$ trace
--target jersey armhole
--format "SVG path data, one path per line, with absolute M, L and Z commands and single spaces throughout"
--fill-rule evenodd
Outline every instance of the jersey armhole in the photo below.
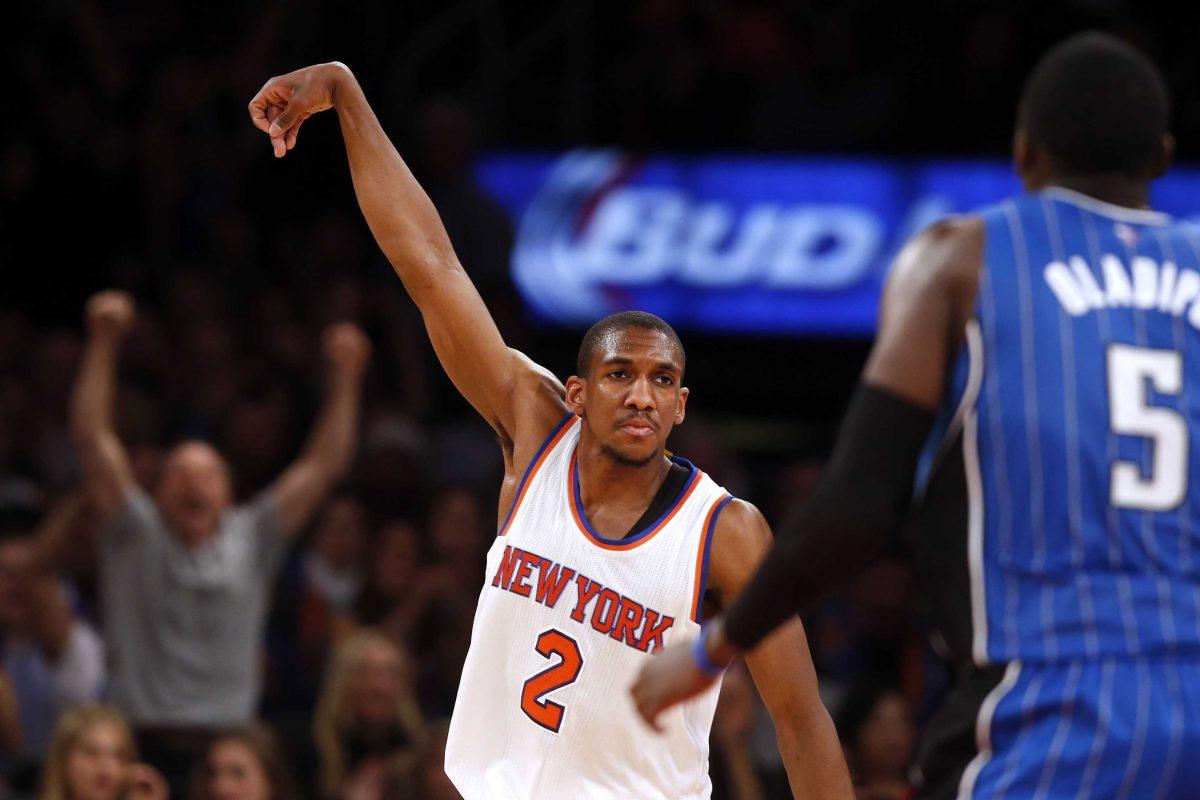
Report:
M 533 478 L 549 454 L 569 429 L 571 423 L 577 416 L 569 411 L 554 427 L 543 442 L 527 467 L 522 477 L 515 497 L 508 513 L 496 536 L 504 536 L 509 528 Z
M 702 534 L 698 543 L 696 560 L 695 577 L 691 613 L 691 618 L 697 624 L 701 623 L 703 599 L 707 587 L 708 567 L 713 535 L 720 512 L 730 501 L 734 499 L 732 495 L 722 494 L 710 507 L 704 522 Z

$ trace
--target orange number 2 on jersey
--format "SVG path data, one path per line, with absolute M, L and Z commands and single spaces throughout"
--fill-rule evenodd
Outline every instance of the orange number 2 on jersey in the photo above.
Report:
M 560 662 L 533 676 L 524 683 L 520 708 L 531 720 L 550 731 L 558 733 L 566 710 L 561 704 L 541 699 L 546 694 L 574 682 L 578 676 L 582 666 L 582 658 L 577 642 L 554 628 L 539 634 L 535 644 L 536 652 L 548 659 L 555 655 L 560 657 Z

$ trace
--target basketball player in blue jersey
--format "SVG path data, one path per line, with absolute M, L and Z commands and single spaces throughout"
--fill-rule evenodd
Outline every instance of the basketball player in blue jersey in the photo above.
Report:
M 1055 46 L 1030 74 L 1019 108 L 1013 157 L 1027 193 L 974 215 L 944 221 L 917 236 L 899 255 L 884 294 L 878 338 L 814 498 L 793 513 L 757 577 L 693 647 L 681 643 L 645 668 L 633 695 L 647 720 L 707 685 L 713 670 L 754 645 L 806 603 L 868 560 L 905 523 L 945 642 L 956 663 L 955 687 L 925 732 L 916 772 L 918 798 L 1100 798 L 1170 800 L 1200 796 L 1200 492 L 1189 486 L 1200 462 L 1200 230 L 1147 209 L 1149 183 L 1166 170 L 1173 151 L 1164 81 L 1148 59 L 1113 37 L 1084 33 Z
M 269 136 L 278 158 L 294 147 L 301 124 L 315 112 L 336 109 L 359 204 L 377 241 L 422 313 L 435 351 L 454 384 L 498 434 L 506 464 L 498 520 L 447 745 L 446 770 L 466 800 L 538 798 L 708 798 L 708 735 L 716 700 L 714 688 L 660 721 L 664 734 L 657 737 L 639 718 L 627 693 L 641 666 L 675 638 L 697 635 L 706 594 L 718 604 L 740 592 L 770 545 L 771 533 L 757 509 L 730 496 L 692 464 L 664 453 L 668 434 L 685 416 L 684 351 L 673 329 L 656 316 L 628 312 L 603 319 L 583 338 L 576 372 L 564 385 L 548 371 L 506 346 L 476 289 L 460 264 L 433 206 L 385 134 L 349 69 L 337 63 L 314 66 L 270 80 L 250 103 L 252 122 Z M 833 726 L 817 694 L 816 680 L 802 627 L 793 619 L 745 658 L 775 724 L 786 769 L 797 798 L 851 798 L 853 794 Z

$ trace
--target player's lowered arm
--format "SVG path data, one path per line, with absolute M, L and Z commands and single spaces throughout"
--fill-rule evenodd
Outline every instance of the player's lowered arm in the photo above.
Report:
M 383 130 L 354 75 L 340 62 L 313 66 L 271 79 L 249 104 L 253 123 L 269 135 L 277 158 L 294 148 L 299 128 L 308 117 L 332 107 L 337 111 L 358 204 L 377 242 L 422 313 L 432 343 L 445 370 L 461 393 L 500 433 L 513 433 L 514 387 L 523 371 L 516 365 L 484 303 L 459 262 L 436 209 Z
M 817 677 L 800 619 L 794 619 L 768 636 L 759 647 L 746 654 L 746 661 L 760 695 L 771 714 L 782 759 L 795 797 L 828 800 L 848 800 L 853 797 L 852 786 L 834 725 L 819 696 Z M 734 501 L 729 504 L 717 519 L 710 559 L 711 587 L 722 602 L 740 594 L 771 546 L 773 536 L 766 521 L 755 507 L 743 501 Z

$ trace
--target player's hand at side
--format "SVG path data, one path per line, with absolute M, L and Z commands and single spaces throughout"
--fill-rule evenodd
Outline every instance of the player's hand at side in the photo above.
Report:
M 86 314 L 89 333 L 94 336 L 111 336 L 122 337 L 132 330 L 136 317 L 134 301 L 128 293 L 118 290 L 106 290 L 93 295 L 87 303 Z
M 360 327 L 352 323 L 345 322 L 332 324 L 323 333 L 323 349 L 332 369 L 340 375 L 348 377 L 361 377 L 365 370 L 371 354 L 371 343 Z
M 630 690 L 638 713 L 657 733 L 663 731 L 656 721 L 660 714 L 673 706 L 697 696 L 709 688 L 718 679 L 705 673 L 697 666 L 692 654 L 692 641 L 672 644 L 661 654 L 649 659 Z
M 275 156 L 282 157 L 295 146 L 300 126 L 309 117 L 334 106 L 338 86 L 345 80 L 353 80 L 349 68 L 337 61 L 308 67 L 268 80 L 251 101 L 248 107 L 251 119 L 255 126 L 269 135 Z

